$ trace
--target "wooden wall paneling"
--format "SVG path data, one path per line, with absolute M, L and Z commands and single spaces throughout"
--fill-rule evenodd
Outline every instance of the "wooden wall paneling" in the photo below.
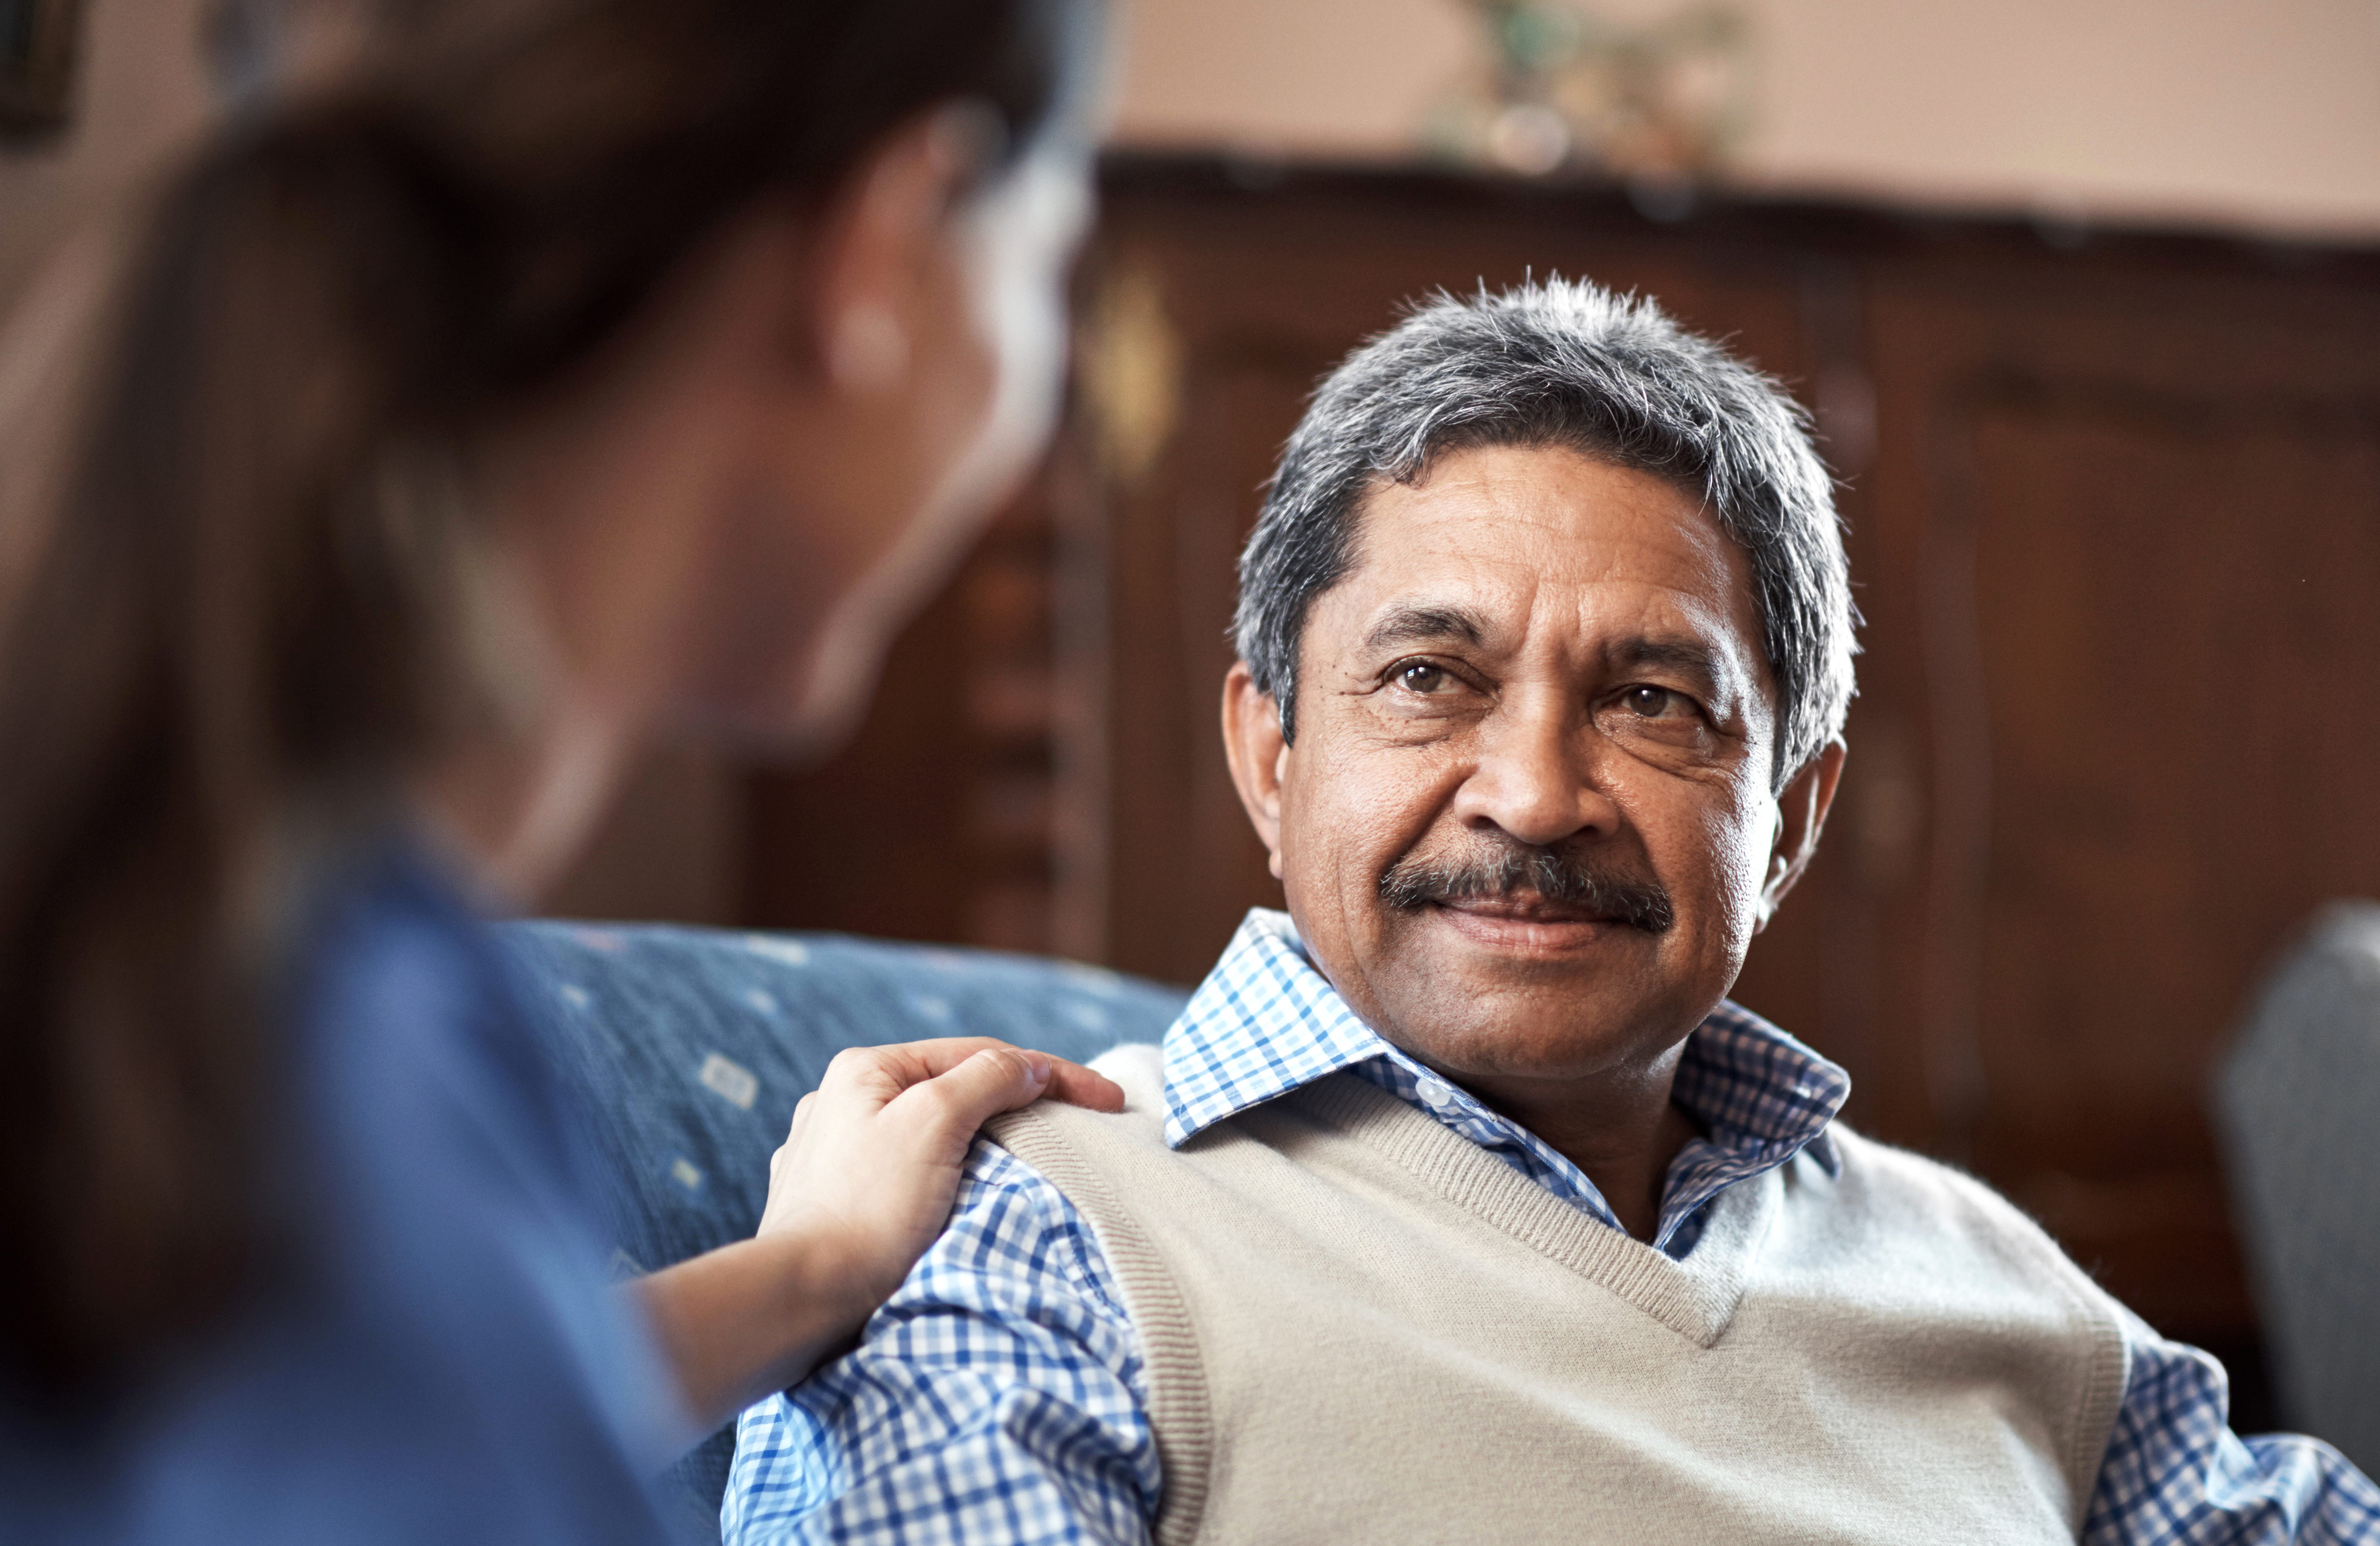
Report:
M 966 685 L 963 722 L 969 747 L 965 852 L 973 870 L 962 940 L 984 946 L 1046 953 L 1059 946 L 1056 926 L 1057 781 L 1062 689 L 1052 645 L 1057 583 L 1057 534 L 1050 512 L 1052 482 L 1067 474 L 1063 464 L 1054 464 L 1005 519 L 997 524 L 960 578 L 957 593 L 965 616 L 963 652 L 953 663 Z
M 75 92 L 78 56 L 81 51 L 85 6 L 82 0 L 16 0 L 0 12 L 0 143 L 39 143 L 63 133 L 69 123 Z
M 755 766 L 747 775 L 748 815 L 743 842 L 744 920 L 754 927 L 818 929 L 1042 952 L 1057 945 L 1055 763 L 1061 707 L 1052 643 L 1057 540 L 1049 500 L 1053 466 L 1000 518 L 948 585 L 895 642 L 864 720 L 850 742 L 813 767 Z
M 1268 343 L 1222 331 L 1196 274 L 1123 227 L 1101 244 L 1101 284 L 1144 289 L 1169 331 L 1176 377 L 1166 442 L 1137 478 L 1110 476 L 1106 749 L 1109 785 L 1105 945 L 1109 964 L 1176 981 L 1196 981 L 1249 905 L 1279 905 L 1279 895 L 1227 779 L 1217 729 L 1220 682 L 1232 656 L 1224 637 L 1232 605 L 1231 564 L 1278 444 L 1313 372 L 1308 359 L 1269 355 Z
M 2380 450 L 2374 439 L 2380 310 L 2372 293 L 2270 278 L 2067 272 L 2046 264 L 2029 272 L 1908 269 L 1878 279 L 1876 358 L 1887 405 L 1876 497 L 1897 545 L 1876 586 L 1920 599 L 1923 615 L 1893 614 L 1900 646 L 1912 621 L 1925 671 L 1934 812 L 1912 1030 L 1928 1065 L 1929 1147 L 1967 1160 L 2028 1207 L 2130 1302 L 2167 1330 L 2224 1343 L 2253 1325 L 2202 1102 L 2212 1065 L 2268 952 L 2325 897 L 2380 889 L 2380 826 L 2355 785 L 2379 743 Z
M 744 921 L 748 809 L 746 797 L 747 767 L 738 758 L 713 749 L 681 745 L 654 748 L 637 764 L 592 839 L 539 908 L 546 916 L 595 919 L 662 919 L 704 925 L 735 925 Z
M 1846 732 L 1852 753 L 1817 857 L 1766 931 L 1756 937 L 1732 995 L 1847 1066 L 1855 1090 L 1848 1115 L 1867 1131 L 1888 1137 L 1898 1126 L 1889 1050 L 1878 980 L 1887 962 L 1878 931 L 1915 870 L 1912 854 L 1924 803 L 1915 787 L 1905 706 L 1910 697 L 1894 679 L 1894 651 L 1879 651 L 1871 627 L 1864 629 L 1859 688 Z M 1833 474 L 1859 603 L 1873 609 L 1869 588 L 1876 566 L 1864 481 L 1876 455 L 1876 401 L 1868 363 L 1864 270 L 1839 257 L 1801 252 L 1790 255 L 1799 328 L 1791 351 L 1744 352 L 1783 378 L 1814 413 L 1822 451 Z

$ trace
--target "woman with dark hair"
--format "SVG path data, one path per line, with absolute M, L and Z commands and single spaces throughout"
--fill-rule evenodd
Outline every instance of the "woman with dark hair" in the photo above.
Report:
M 963 1041 L 846 1055 L 795 1119 L 762 1236 L 644 1280 L 637 1308 L 600 1284 L 589 1188 L 498 960 L 461 899 L 519 906 L 555 875 L 642 737 L 675 726 L 785 743 L 831 740 L 855 715 L 888 639 L 1026 467 L 1047 433 L 1062 351 L 1062 278 L 1086 210 L 1092 0 L 388 0 L 351 65 L 240 115 L 161 188 L 121 279 L 54 497 L 0 551 L 0 1540 L 635 1541 L 659 1533 L 641 1479 L 682 1443 L 854 1332 L 940 1226 L 975 1126 L 1044 1092 L 1113 1106 L 1113 1087 L 1044 1055 Z

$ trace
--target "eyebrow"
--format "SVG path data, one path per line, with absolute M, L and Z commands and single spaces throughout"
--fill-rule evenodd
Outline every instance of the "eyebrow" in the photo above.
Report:
M 1396 607 L 1383 615 L 1366 634 L 1364 647 L 1368 652 L 1394 645 L 1452 639 L 1476 646 L 1482 642 L 1489 630 L 1480 615 L 1461 606 L 1419 604 Z
M 1705 643 L 1696 639 L 1634 636 L 1613 643 L 1606 653 L 1612 665 L 1623 669 L 1651 667 L 1670 669 L 1691 677 L 1697 686 L 1715 692 L 1728 674 L 1717 653 Z

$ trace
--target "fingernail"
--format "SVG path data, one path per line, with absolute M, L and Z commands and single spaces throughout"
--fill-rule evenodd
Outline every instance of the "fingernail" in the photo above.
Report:
M 1046 1084 L 1051 1077 L 1051 1065 L 1050 1058 L 1044 1053 L 1027 1052 L 1026 1062 L 1033 1081 L 1037 1084 Z

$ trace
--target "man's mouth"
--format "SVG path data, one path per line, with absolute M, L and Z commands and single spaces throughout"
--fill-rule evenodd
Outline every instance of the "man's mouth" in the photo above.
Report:
M 1424 912 L 1472 945 L 1497 955 L 1556 958 L 1629 941 L 1649 941 L 1659 937 L 1606 911 L 1576 904 L 1552 901 L 1527 893 L 1503 895 L 1451 897 L 1425 905 Z
M 1482 918 L 1541 924 L 1604 924 L 1636 928 L 1633 920 L 1612 910 L 1574 903 L 1551 900 L 1534 894 L 1524 893 L 1488 896 L 1451 896 L 1439 899 L 1429 905 Z
M 1514 846 L 1492 852 L 1427 858 L 1408 853 L 1382 874 L 1378 889 L 1382 901 L 1402 912 L 1435 908 L 1473 920 L 1481 929 L 1566 931 L 1581 939 L 1597 929 L 1623 928 L 1658 936 L 1673 927 L 1675 914 L 1666 891 L 1656 882 L 1631 875 L 1577 853 Z

